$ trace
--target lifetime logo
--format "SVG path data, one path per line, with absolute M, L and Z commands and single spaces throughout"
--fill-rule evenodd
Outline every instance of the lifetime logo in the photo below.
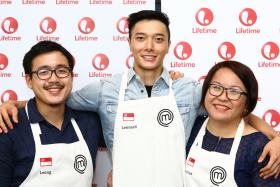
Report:
M 198 24 L 202 26 L 207 26 L 211 24 L 214 18 L 213 12 L 210 9 L 206 8 L 202 8 L 198 10 L 195 16 L 195 18 Z
M 1 25 L 2 30 L 7 34 L 12 34 L 16 32 L 18 28 L 18 22 L 15 18 L 11 17 L 8 17 L 4 19 Z
M 109 65 L 109 58 L 104 54 L 100 53 L 96 55 L 95 55 L 92 61 L 92 63 L 93 67 L 97 70 L 103 70 L 107 69 L 107 68 Z
M 133 67 L 134 59 L 134 58 L 132 54 L 130 54 L 126 59 L 126 67 L 129 69 Z
M 18 98 L 16 93 L 12 90 L 7 90 L 3 92 L 1 96 L 1 102 L 4 103 L 6 101 L 11 100 L 15 100 L 15 102 Z
M 256 12 L 252 9 L 250 8 L 246 8 L 242 10 L 239 15 L 239 19 L 242 25 L 243 24 L 245 26 L 251 26 L 255 24 L 257 20 L 257 16 Z
M 227 176 L 226 170 L 222 167 L 220 166 L 216 166 L 212 168 L 210 172 L 210 179 L 213 184 L 217 186 L 225 181 L 225 180 Z
M 86 171 L 87 164 L 87 160 L 85 156 L 81 155 L 77 155 L 75 158 L 74 167 L 77 172 L 81 174 L 84 174 L 85 169 Z
M 128 27 L 128 23 L 127 19 L 128 19 L 127 17 L 124 17 L 120 18 L 117 22 L 116 27 L 119 33 L 124 34 L 128 34 L 129 30 Z
M 187 42 L 183 41 L 180 42 L 176 44 L 178 45 L 175 46 L 173 51 L 176 58 L 181 60 L 185 60 L 189 58 L 192 54 L 192 49 L 191 45 Z
M 168 127 L 171 122 L 173 121 L 174 117 L 173 112 L 168 109 L 163 109 L 158 113 L 157 120 L 158 122 L 161 126 Z
M 279 48 L 277 44 L 273 42 L 268 42 L 264 44 L 261 50 L 261 52 L 262 56 L 268 60 L 273 60 L 277 58 L 279 54 Z
M 0 53 L 0 71 L 5 69 L 8 65 L 8 59 L 6 55 L 2 53 Z
M 226 60 L 230 60 L 235 56 L 236 52 L 235 46 L 230 42 L 224 42 L 219 46 L 218 50 L 218 54 L 222 59 Z
M 51 34 L 51 33 L 55 32 L 55 31 L 57 27 L 56 21 L 53 18 L 49 17 L 45 17 L 42 21 L 41 19 L 40 25 L 40 29 L 43 33 L 47 34 Z
M 86 34 L 90 34 L 95 28 L 95 24 L 94 20 L 89 17 L 85 17 L 81 19 L 78 24 L 78 28 L 81 33 Z
M 265 113 L 264 112 L 263 119 L 270 124 L 272 128 L 276 128 L 280 123 L 280 113 L 279 115 L 278 111 L 271 109 L 269 111 L 268 109 Z

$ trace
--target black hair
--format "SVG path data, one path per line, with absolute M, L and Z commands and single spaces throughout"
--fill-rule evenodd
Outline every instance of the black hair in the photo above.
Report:
M 25 55 L 23 59 L 23 65 L 25 73 L 26 74 L 31 74 L 32 70 L 32 62 L 34 59 L 35 58 L 40 55 L 43 54 L 55 51 L 59 51 L 60 52 L 67 58 L 69 66 L 71 70 L 72 71 L 74 67 L 74 58 L 70 52 L 61 45 L 55 42 L 46 40 L 45 41 L 41 41 L 39 42 L 30 49 Z
M 168 16 L 164 13 L 159 11 L 149 10 L 141 10 L 141 11 L 130 14 L 128 18 L 129 37 L 130 38 L 131 38 L 131 34 L 132 30 L 136 23 L 143 20 L 157 20 L 163 23 L 166 27 L 168 35 L 168 40 L 170 43 L 170 37 L 171 39 L 169 25 L 170 24 Z

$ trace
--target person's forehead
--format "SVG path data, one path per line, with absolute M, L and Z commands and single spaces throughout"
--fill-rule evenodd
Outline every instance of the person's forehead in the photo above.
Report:
M 68 66 L 68 61 L 67 59 L 61 52 L 57 51 L 51 51 L 53 52 L 44 53 L 39 55 L 34 58 L 32 62 L 32 66 L 33 68 L 42 66 L 55 67 L 59 65 L 63 65 Z
M 137 33 L 163 33 L 163 34 L 167 33 L 167 29 L 165 25 L 165 24 L 158 20 L 143 20 L 138 22 L 137 22 L 133 28 L 132 31 L 134 34 Z

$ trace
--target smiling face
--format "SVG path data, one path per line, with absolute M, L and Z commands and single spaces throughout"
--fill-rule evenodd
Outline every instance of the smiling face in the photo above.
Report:
M 209 93 L 209 88 L 206 94 L 204 101 L 205 109 L 206 109 L 208 113 L 210 118 L 213 120 L 225 123 L 229 123 L 233 121 L 237 121 L 241 119 L 246 103 L 246 96 L 242 94 L 238 100 L 231 100 L 227 98 L 225 89 L 221 96 L 214 96 Z M 242 82 L 234 72 L 228 68 L 220 68 L 214 75 L 210 83 L 214 83 L 222 86 L 226 88 L 234 88 L 244 92 L 246 92 L 246 89 Z
M 26 81 L 29 88 L 33 90 L 36 98 L 36 104 L 38 108 L 42 106 L 58 106 L 65 105 L 66 100 L 71 92 L 73 79 L 71 72 L 66 78 L 60 78 L 56 76 L 54 71 L 49 79 L 43 80 L 39 79 L 35 72 L 31 74 L 26 76 Z M 52 70 L 58 67 L 69 67 L 67 59 L 61 52 L 57 51 L 53 51 L 39 55 L 33 59 L 32 64 L 32 71 L 36 71 L 43 68 L 43 69 L 47 68 Z
M 166 54 L 168 53 L 169 45 L 168 35 L 166 26 L 161 22 L 157 20 L 142 20 L 135 24 L 133 28 L 131 33 L 131 37 L 129 41 L 130 49 L 134 57 L 135 62 L 134 67 L 136 72 L 146 71 L 150 71 L 161 72 L 163 68 L 163 61 Z

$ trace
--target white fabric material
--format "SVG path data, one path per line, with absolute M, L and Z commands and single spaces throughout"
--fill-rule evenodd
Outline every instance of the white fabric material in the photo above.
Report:
M 41 143 L 40 136 L 41 132 L 40 128 L 39 123 L 31 124 L 32 131 L 35 142 L 35 148 L 36 152 L 32 169 L 29 174 L 25 181 L 21 185 L 21 187 L 39 187 L 37 186 L 60 187 L 68 186 L 75 187 L 91 187 L 93 178 L 93 168 L 91 156 L 88 147 L 75 120 L 71 119 L 72 124 L 76 133 L 78 137 L 79 141 L 73 143 L 65 144 L 67 143 L 62 143 L 43 145 Z M 29 111 L 26 108 L 27 116 Z
M 113 187 L 181 187 L 185 186 L 184 178 L 185 162 L 185 141 L 184 130 L 182 122 L 172 90 L 172 81 L 170 81 L 170 88 L 169 95 L 160 97 L 153 97 L 144 99 L 124 101 L 125 90 L 127 86 L 127 71 L 123 76 L 119 96 L 119 101 L 114 130 L 113 159 Z
M 244 129 L 244 120 L 242 119 L 240 123 L 236 132 L 235 137 L 231 149 L 230 154 L 226 154 L 220 153 L 213 151 L 208 151 L 202 148 L 203 136 L 205 135 L 206 127 L 209 118 L 207 118 L 201 128 L 191 148 L 188 156 L 186 162 L 186 182 L 188 187 L 214 186 L 225 187 L 232 187 L 237 186 L 234 177 L 234 170 L 236 155 Z

